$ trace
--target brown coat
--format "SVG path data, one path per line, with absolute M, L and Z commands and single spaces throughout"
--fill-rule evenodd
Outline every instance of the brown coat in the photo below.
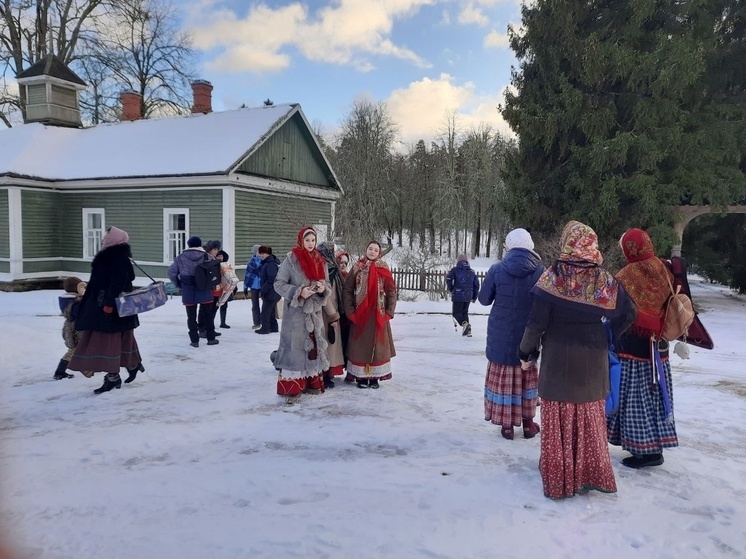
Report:
M 375 320 L 371 320 L 366 324 L 360 327 L 351 322 L 348 342 L 347 355 L 348 359 L 357 363 L 367 364 L 388 362 L 396 354 L 389 322 L 384 325 L 382 339 L 375 341 Z M 355 312 L 355 279 L 358 273 L 357 267 L 353 266 L 345 281 L 343 291 L 343 302 L 345 313 L 348 317 Z M 385 309 L 387 314 L 393 318 L 396 305 L 396 291 L 394 286 L 387 286 L 385 294 Z
M 603 400 L 609 392 L 608 339 L 599 312 L 586 312 L 559 306 L 546 297 L 534 295 L 529 319 L 519 349 L 519 354 L 523 359 L 541 349 L 541 358 L 539 380 L 539 396 L 546 400 L 576 403 L 584 403 Z M 621 335 L 635 319 L 636 311 L 633 303 L 620 286 L 618 306 L 620 310 L 612 319 L 612 328 L 616 336 Z

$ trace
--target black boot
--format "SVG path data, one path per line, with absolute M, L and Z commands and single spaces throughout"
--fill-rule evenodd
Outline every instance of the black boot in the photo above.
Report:
M 326 371 L 323 375 L 324 387 L 327 389 L 331 389 L 335 387 L 335 383 L 333 382 L 331 373 L 327 372 Z
M 115 388 L 120 389 L 122 384 L 122 380 L 118 372 L 113 374 L 106 374 L 103 385 L 98 389 L 94 390 L 94 394 L 99 394 L 110 391 Z
M 225 304 L 220 307 L 220 328 L 229 329 L 230 329 L 230 326 L 226 324 L 227 306 Z
M 124 381 L 124 383 L 129 383 L 135 380 L 137 376 L 138 372 L 143 372 L 145 371 L 144 367 L 141 361 L 135 368 L 131 369 L 127 369 L 129 376 Z
M 67 379 L 73 378 L 74 375 L 66 373 L 66 371 L 69 361 L 61 359 L 54 374 L 53 378 L 54 380 Z

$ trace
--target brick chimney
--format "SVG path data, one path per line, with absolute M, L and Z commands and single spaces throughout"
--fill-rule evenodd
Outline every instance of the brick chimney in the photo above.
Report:
M 195 80 L 191 85 L 193 92 L 193 105 L 191 111 L 193 114 L 202 113 L 206 114 L 212 112 L 211 94 L 213 87 L 209 81 L 203 80 Z
M 142 119 L 142 95 L 134 91 L 129 90 L 120 92 L 120 97 L 122 108 L 122 113 L 120 119 L 122 121 L 133 121 Z

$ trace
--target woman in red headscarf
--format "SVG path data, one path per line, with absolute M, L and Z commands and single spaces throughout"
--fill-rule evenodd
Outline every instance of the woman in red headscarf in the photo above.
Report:
M 656 257 L 653 244 L 648 234 L 641 229 L 631 229 L 624 234 L 620 240 L 621 247 L 628 263 L 616 276 L 634 302 L 637 308 L 637 317 L 633 325 L 619 340 L 618 354 L 622 364 L 619 403 L 617 410 L 607 418 L 607 434 L 609 442 L 628 451 L 633 455 L 622 460 L 622 464 L 633 469 L 663 464 L 663 448 L 678 447 L 678 442 L 673 414 L 672 376 L 668 356 L 668 343 L 657 339 L 663 325 L 664 309 L 671 294 L 673 276 L 662 260 Z M 660 358 L 660 370 L 656 363 L 656 347 Z
M 355 377 L 359 388 L 379 388 L 379 381 L 391 379 L 390 359 L 396 355 L 389 322 L 393 318 L 396 304 L 396 287 L 392 274 L 385 262 L 380 259 L 382 252 L 381 245 L 376 241 L 371 241 L 366 248 L 365 255 L 354 264 L 344 284 L 343 297 L 345 313 L 350 322 L 350 327 L 347 356 L 347 373 Z
M 279 345 L 274 365 L 279 371 L 277 390 L 278 395 L 288 396 L 290 403 L 303 392 L 317 394 L 324 391 L 323 373 L 329 366 L 322 311 L 330 292 L 330 287 L 325 261 L 316 248 L 317 234 L 313 227 L 307 226 L 300 230 L 297 237 L 297 245 L 288 253 L 277 274 L 273 288 L 285 301 Z
M 597 236 L 591 227 L 572 220 L 565 227 L 560 240 L 561 254 L 553 265 L 545 270 L 531 291 L 533 296 L 529 318 L 518 352 L 522 367 L 528 369 L 542 350 L 539 379 L 539 396 L 541 400 L 541 451 L 539 464 L 545 496 L 556 500 L 593 489 L 608 493 L 617 491 L 606 438 L 605 399 L 609 391 L 608 337 L 602 318 L 610 319 L 613 332 L 618 336 L 634 321 L 635 309 L 631 300 L 613 276 L 602 268 L 603 259 L 598 247 Z

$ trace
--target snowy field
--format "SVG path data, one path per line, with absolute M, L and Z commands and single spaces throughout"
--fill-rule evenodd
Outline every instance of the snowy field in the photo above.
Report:
M 613 446 L 611 450 L 619 491 L 611 496 L 594 492 L 560 502 L 544 498 L 538 469 L 539 439 L 506 441 L 483 417 L 484 347 L 487 309 L 476 304 L 473 339 L 454 331 L 447 301 L 400 302 L 392 327 L 398 354 L 394 361 L 394 377 L 375 392 L 340 383 L 321 396 L 304 396 L 292 407 L 275 395 L 276 374 L 268 359 L 279 335 L 259 336 L 251 332 L 249 301 L 232 302 L 219 346 L 190 348 L 183 309 L 178 298 L 142 317 L 136 334 L 147 370 L 132 384 L 97 397 L 92 394 L 104 378 L 50 380 L 64 350 L 56 291 L 0 294 L 0 337 L 2 344 L 0 399 L 0 501 L 4 533 L 24 558 L 128 559 L 347 558 L 680 558 L 746 557 L 746 327 L 746 297 L 694 280 L 691 291 L 717 347 L 713 352 L 694 348 L 688 362 L 672 355 L 676 417 L 681 447 L 666 452 L 664 466 L 634 471 L 619 464 L 627 453 Z

